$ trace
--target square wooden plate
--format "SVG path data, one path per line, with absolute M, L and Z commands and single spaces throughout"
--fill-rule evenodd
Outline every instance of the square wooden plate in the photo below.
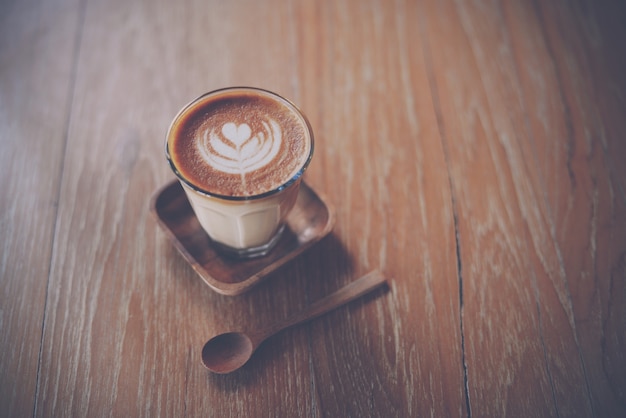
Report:
M 249 260 L 238 260 L 219 254 L 212 246 L 210 239 L 199 223 L 179 182 L 173 181 L 156 192 L 151 201 L 151 211 L 159 224 L 177 249 L 206 283 L 216 292 L 226 295 L 236 295 L 245 292 L 260 282 L 276 269 L 300 254 L 331 232 L 334 222 L 334 209 L 325 200 L 306 184 L 302 182 L 297 200 L 286 221 L 286 227 L 281 238 L 275 248 L 266 256 Z

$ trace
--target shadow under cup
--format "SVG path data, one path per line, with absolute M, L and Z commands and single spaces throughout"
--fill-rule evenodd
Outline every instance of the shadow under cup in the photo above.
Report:
M 253 88 L 241 88 L 237 87 L 218 90 L 203 95 L 188 104 L 177 114 L 169 128 L 166 141 L 166 155 L 171 167 L 181 184 L 200 224 L 207 233 L 216 249 L 222 254 L 241 259 L 260 257 L 267 255 L 279 241 L 285 226 L 285 219 L 295 204 L 304 172 L 310 162 L 313 152 L 313 133 L 308 121 L 302 112 L 291 102 L 269 91 Z M 309 143 L 308 154 L 297 172 L 276 188 L 254 196 L 220 195 L 200 187 L 183 176 L 170 155 L 173 128 L 184 113 L 193 109 L 199 102 L 233 91 L 263 95 L 277 101 L 298 117 L 302 124 L 302 128 Z

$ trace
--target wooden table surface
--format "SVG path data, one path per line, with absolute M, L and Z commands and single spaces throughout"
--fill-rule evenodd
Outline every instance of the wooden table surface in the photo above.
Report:
M 6 0 L 0 8 L 0 416 L 335 417 L 626 417 L 626 8 L 621 1 L 322 0 L 318 1 Z M 179 254 L 151 215 L 149 205 L 155 191 L 174 179 L 164 157 L 164 134 L 177 109 L 203 92 L 231 85 L 250 85 L 270 89 L 296 102 L 309 117 L 316 136 L 316 151 L 305 181 L 335 205 L 336 224 L 330 235 L 243 295 L 230 297 L 212 291 Z M 210 336 L 229 329 L 255 327 L 285 318 L 376 267 L 389 279 L 389 286 L 306 325 L 288 330 L 266 342 L 244 368 L 230 375 L 214 375 L 201 365 L 201 347 Z

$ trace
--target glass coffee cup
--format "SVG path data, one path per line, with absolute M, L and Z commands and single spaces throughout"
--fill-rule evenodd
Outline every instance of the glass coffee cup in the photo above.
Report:
M 197 218 L 219 252 L 242 259 L 263 256 L 269 253 L 279 240 L 284 229 L 286 217 L 295 204 L 303 174 L 311 161 L 314 147 L 313 132 L 305 115 L 290 101 L 270 91 L 249 87 L 232 87 L 206 93 L 183 107 L 171 123 L 166 137 L 166 156 L 173 171 L 180 181 Z

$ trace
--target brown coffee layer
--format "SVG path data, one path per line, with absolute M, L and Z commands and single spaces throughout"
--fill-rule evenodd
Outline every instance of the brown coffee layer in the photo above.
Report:
M 210 193 L 229 196 L 253 196 L 273 190 L 286 183 L 300 171 L 308 159 L 311 149 L 311 140 L 305 121 L 288 105 L 264 92 L 234 90 L 203 97 L 185 109 L 173 123 L 168 138 L 168 153 L 174 165 L 182 177 L 195 186 Z

